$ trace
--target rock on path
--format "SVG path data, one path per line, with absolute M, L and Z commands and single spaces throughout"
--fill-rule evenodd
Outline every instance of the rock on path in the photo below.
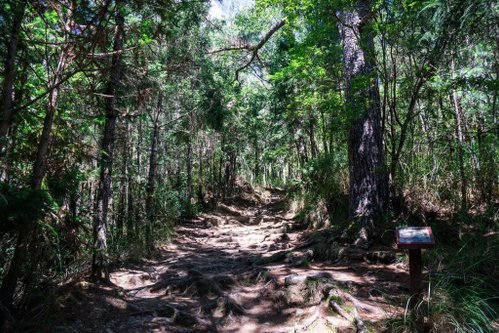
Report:
M 329 293 L 336 298 L 337 283 L 371 288 L 374 280 L 358 269 L 328 266 L 323 264 L 304 267 L 296 262 L 290 251 L 299 244 L 301 234 L 293 227 L 295 223 L 285 211 L 282 199 L 279 195 L 274 195 L 264 204 L 243 207 L 233 203 L 220 205 L 215 211 L 201 215 L 197 218 L 177 225 L 172 242 L 161 247 L 153 259 L 127 264 L 111 273 L 112 286 L 99 286 L 84 282 L 75 285 L 66 292 L 60 301 L 61 323 L 45 330 L 52 332 L 235 332 L 326 332 L 334 327 L 337 331 L 354 332 L 351 319 L 336 315 L 324 303 L 324 294 Z M 381 306 L 368 297 L 347 299 L 356 306 L 362 316 L 375 322 L 383 318 L 388 308 L 386 304 Z M 314 291 L 308 286 L 311 280 L 316 281 Z M 302 282 L 289 284 L 290 280 Z

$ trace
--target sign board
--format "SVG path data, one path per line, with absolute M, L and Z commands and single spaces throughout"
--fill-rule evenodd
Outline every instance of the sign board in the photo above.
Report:
M 399 227 L 396 232 L 397 240 L 397 245 L 398 249 L 426 249 L 433 248 L 435 244 L 434 238 L 431 227 Z

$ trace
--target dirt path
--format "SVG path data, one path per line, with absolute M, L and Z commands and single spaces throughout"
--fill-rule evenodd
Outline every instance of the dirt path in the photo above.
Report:
M 221 205 L 212 213 L 202 215 L 191 221 L 185 221 L 177 226 L 172 242 L 160 248 L 154 260 L 131 263 L 111 273 L 112 286 L 98 286 L 83 281 L 70 287 L 59 300 L 61 319 L 59 324 L 50 328 L 52 332 L 246 332 L 335 332 L 356 332 L 362 328 L 359 319 L 376 331 L 380 329 L 382 320 L 399 311 L 404 297 L 399 283 L 405 284 L 407 276 L 401 264 L 386 265 L 366 262 L 365 256 L 352 254 L 348 259 L 320 263 L 313 259 L 312 250 L 303 245 L 303 233 L 292 219 L 292 214 L 286 213 L 281 196 L 273 193 L 265 204 L 251 205 L 244 201 Z M 354 317 L 354 312 L 358 313 L 357 321 Z

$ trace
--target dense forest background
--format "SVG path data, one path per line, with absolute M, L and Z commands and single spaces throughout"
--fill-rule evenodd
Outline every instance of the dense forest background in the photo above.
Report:
M 307 222 L 310 228 L 342 228 L 350 242 L 366 248 L 385 239 L 399 225 L 432 225 L 440 247 L 424 261 L 437 272 L 439 287 L 452 297 L 457 320 L 465 327 L 473 317 L 477 326 L 490 331 L 497 303 L 497 260 L 499 128 L 497 106 L 499 60 L 498 3 L 490 0 L 448 0 L 400 1 L 256 0 L 235 13 L 209 16 L 210 2 L 163 0 L 35 1 L 9 0 L 0 4 L 0 79 L 2 83 L 0 111 L 0 298 L 4 311 L 15 313 L 30 308 L 29 295 L 78 274 L 91 272 L 93 279 L 108 279 L 110 263 L 151 255 L 156 245 L 169 240 L 176 221 L 192 217 L 237 192 L 236 184 L 244 179 L 255 186 L 283 188 L 300 209 L 297 217 Z

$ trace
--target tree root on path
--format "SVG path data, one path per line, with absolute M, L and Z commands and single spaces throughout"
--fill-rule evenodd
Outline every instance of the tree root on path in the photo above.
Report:
M 184 327 L 195 327 L 193 326 L 202 327 L 208 327 L 212 325 L 207 321 L 190 314 L 190 313 L 180 310 L 170 305 L 166 305 L 159 309 L 144 310 L 132 313 L 130 317 L 150 315 L 155 317 L 159 317 L 168 318 L 175 324 Z
M 352 295 L 348 293 L 342 292 L 342 296 L 349 301 L 356 307 L 354 308 L 358 308 L 368 313 L 380 313 L 381 311 L 380 309 L 365 303 L 359 300 L 355 297 Z
M 295 328 L 294 332 L 305 332 L 318 320 L 322 317 L 321 312 L 321 304 L 319 304 L 315 309 L 313 313 L 310 317 L 303 321 L 301 326 L 299 328 Z
M 323 309 L 324 305 L 322 302 L 321 304 L 317 305 L 314 310 L 312 315 L 308 318 L 302 321 L 302 323 L 299 327 L 296 326 L 290 331 L 296 333 L 306 333 L 311 326 L 318 321 L 322 320 L 327 324 L 325 325 L 331 327 L 335 332 L 335 325 L 331 317 L 324 313 L 326 309 Z
M 359 316 L 356 308 L 354 308 L 354 321 L 356 326 L 357 332 L 358 333 L 369 333 L 364 323 L 360 318 Z
M 356 333 L 367 333 L 369 332 L 366 326 L 360 317 L 355 304 L 354 304 L 353 315 L 346 313 L 336 301 L 330 300 L 327 305 L 323 302 L 316 306 L 311 316 L 310 316 L 302 321 L 300 326 L 295 326 L 291 331 L 296 333 L 301 332 L 307 332 L 310 327 L 319 320 L 323 320 L 329 327 L 335 328 L 335 324 L 333 320 L 326 313 L 328 306 L 332 310 L 342 318 L 355 325 L 355 329 Z M 359 304 L 364 304 L 357 300 L 351 295 L 351 299 L 355 299 Z M 344 292 L 345 296 L 350 294 L 345 293 Z M 350 302 L 355 303 L 353 301 Z
M 192 278 L 193 285 L 196 289 L 199 296 L 204 297 L 211 293 L 217 295 L 217 300 L 221 300 L 223 304 L 224 311 L 225 315 L 233 314 L 236 315 L 244 315 L 246 312 L 242 306 L 240 305 L 223 291 L 221 286 L 222 282 L 226 287 L 228 280 L 230 285 L 234 284 L 233 279 L 228 276 L 218 276 L 210 278 L 205 276 L 201 273 L 195 270 L 189 270 L 188 275 Z
M 343 318 L 348 320 L 349 319 L 348 316 L 343 310 L 340 306 L 339 304 L 332 300 L 331 302 L 330 300 L 330 305 L 331 307 L 334 311 L 335 312 Z
M 149 288 L 151 292 L 155 293 L 163 289 L 170 290 L 175 290 L 182 291 L 186 290 L 191 283 L 190 277 L 186 276 L 176 276 L 160 281 L 154 284 L 141 287 L 135 289 L 132 291 L 138 291 Z

